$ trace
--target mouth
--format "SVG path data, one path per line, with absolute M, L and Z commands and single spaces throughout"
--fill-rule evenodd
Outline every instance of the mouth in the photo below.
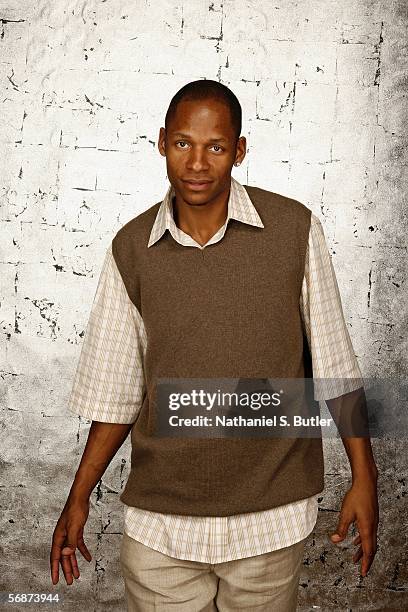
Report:
M 196 191 L 200 191 L 204 190 L 208 188 L 212 181 L 208 181 L 190 180 L 192 181 L 187 180 L 183 180 L 183 183 L 190 189 Z

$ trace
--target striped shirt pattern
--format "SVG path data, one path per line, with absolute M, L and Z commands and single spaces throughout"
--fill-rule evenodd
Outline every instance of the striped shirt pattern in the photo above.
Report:
M 90 314 L 68 404 L 69 411 L 89 420 L 116 423 L 134 423 L 140 410 L 145 390 L 143 368 L 147 339 L 142 317 L 128 295 L 112 254 L 112 245 L 108 244 Z M 318 508 L 317 495 L 264 511 L 222 517 L 163 514 L 124 505 L 124 530 L 131 537 L 156 550 L 173 557 L 211 563 L 217 563 L 257 555 L 291 545 L 307 537 L 313 529 L 317 519 Z M 312 357 L 314 380 L 314 398 L 319 401 L 336 397 L 363 386 L 361 374 L 353 349 L 345 321 L 337 281 L 321 223 L 312 212 L 300 303 L 300 312 Z M 226 222 L 205 245 L 201 245 L 175 225 L 173 211 L 174 188 L 170 185 L 157 213 L 149 238 L 148 247 L 154 244 L 167 229 L 178 244 L 202 249 L 221 240 L 227 230 L 229 218 L 263 228 L 262 222 L 244 187 L 232 177 Z

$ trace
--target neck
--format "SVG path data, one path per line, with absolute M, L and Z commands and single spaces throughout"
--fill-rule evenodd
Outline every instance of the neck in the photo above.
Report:
M 228 204 L 230 193 L 230 186 L 214 199 L 206 203 L 195 205 L 187 202 L 177 194 L 173 198 L 172 202 L 173 208 L 173 215 L 176 226 L 184 232 L 189 235 L 200 244 L 203 245 L 225 224 L 228 214 Z

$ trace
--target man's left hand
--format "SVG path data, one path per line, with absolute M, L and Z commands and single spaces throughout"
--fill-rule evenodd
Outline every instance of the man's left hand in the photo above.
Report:
M 358 551 L 352 556 L 354 563 L 358 563 L 362 556 L 361 572 L 362 576 L 366 576 L 375 556 L 377 549 L 377 532 L 379 516 L 377 489 L 377 479 L 367 475 L 367 476 L 356 479 L 345 495 L 343 500 L 336 532 L 330 536 L 332 543 L 339 543 L 347 537 L 349 527 L 352 522 L 356 523 L 359 532 L 353 541 L 353 545 L 360 545 Z

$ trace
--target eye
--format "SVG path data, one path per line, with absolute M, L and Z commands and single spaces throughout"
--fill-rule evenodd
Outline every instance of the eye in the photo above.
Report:
M 177 140 L 176 145 L 183 144 L 188 144 L 184 141 L 178 141 Z M 182 147 L 180 148 L 184 148 L 186 147 Z
M 215 147 L 219 150 L 216 151 L 218 152 L 223 150 L 221 146 L 220 148 L 220 145 L 214 144 L 213 147 Z

